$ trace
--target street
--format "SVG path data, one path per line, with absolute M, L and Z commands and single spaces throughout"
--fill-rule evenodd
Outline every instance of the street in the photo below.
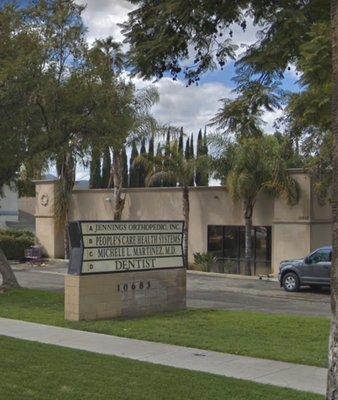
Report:
M 299 293 L 289 293 L 281 289 L 278 282 L 257 279 L 233 278 L 203 274 L 189 271 L 187 278 L 187 308 L 210 308 L 214 309 L 256 311 L 280 314 L 288 314 L 310 316 L 330 316 L 330 298 L 328 289 L 311 290 L 305 287 Z M 43 267 L 15 264 L 13 268 L 21 286 L 26 288 L 55 291 L 63 291 L 64 283 L 64 276 L 67 270 L 67 263 L 63 261 L 57 261 Z

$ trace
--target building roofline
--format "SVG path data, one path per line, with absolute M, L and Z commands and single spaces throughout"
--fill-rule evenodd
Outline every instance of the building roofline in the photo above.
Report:
M 138 188 L 122 188 L 122 193 L 139 192 L 178 192 L 182 191 L 182 187 L 140 187 Z M 210 190 L 219 191 L 227 191 L 225 186 L 204 186 L 199 187 L 189 187 L 189 191 L 212 191 Z M 113 193 L 113 189 L 89 189 L 85 188 L 83 189 L 74 189 L 72 193 L 82 193 L 86 192 L 95 193 Z

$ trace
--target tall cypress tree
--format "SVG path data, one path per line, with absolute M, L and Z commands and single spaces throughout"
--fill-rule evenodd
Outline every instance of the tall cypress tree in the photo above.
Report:
M 100 152 L 97 148 L 97 147 L 93 146 L 91 150 L 90 176 L 89 186 L 91 189 L 100 188 L 101 186 L 101 156 Z
M 195 158 L 194 153 L 194 141 L 193 134 L 191 134 L 190 141 L 190 154 L 189 158 L 193 160 Z M 190 182 L 190 185 L 188 186 L 194 186 L 195 182 L 195 171 L 193 171 Z
M 103 152 L 102 172 L 101 183 L 101 188 L 108 188 L 109 184 L 110 177 L 111 171 L 111 156 L 109 146 L 106 146 Z
M 166 139 L 166 144 L 165 155 L 169 155 L 170 154 L 169 147 L 170 149 L 171 138 L 170 129 L 169 127 L 167 132 Z
M 148 153 L 149 157 L 153 158 L 154 156 L 154 137 L 153 134 L 149 141 Z
M 209 182 L 209 174 L 207 170 L 205 169 L 204 169 L 201 175 L 201 186 L 208 186 Z M 204 131 L 203 142 L 203 156 L 208 156 L 208 145 L 206 131 L 206 127 Z
M 166 141 L 165 151 L 164 152 L 165 158 L 169 158 L 170 156 L 170 152 L 171 140 L 170 127 L 167 132 Z M 167 179 L 163 179 L 163 186 L 165 187 L 169 187 L 176 186 L 176 182 L 173 181 L 173 180 L 166 178 Z M 165 165 L 166 164 L 166 160 L 164 160 Z
M 186 160 L 190 159 L 190 142 L 189 138 L 187 138 L 185 150 L 185 156 Z
M 191 134 L 190 141 L 190 159 L 194 159 L 194 141 L 193 134 Z
M 125 188 L 129 186 L 128 171 L 128 163 L 126 150 L 125 145 L 122 150 L 122 158 L 123 168 L 122 172 L 123 176 L 123 182 L 122 184 Z
M 162 150 L 160 141 L 157 146 L 156 157 L 159 159 L 161 159 L 162 155 Z M 160 179 L 155 182 L 154 182 L 152 186 L 155 187 L 163 187 L 163 181 L 164 180 Z M 161 170 L 160 167 L 155 165 L 155 172 L 159 172 Z
M 197 156 L 196 158 L 198 159 L 203 155 L 204 149 L 203 143 L 202 132 L 200 128 L 198 135 L 197 144 Z M 196 178 L 195 176 L 196 182 L 196 186 L 202 186 L 202 179 L 203 181 L 201 168 L 197 168 L 196 171 Z
M 146 170 L 144 165 L 142 163 L 139 167 L 139 187 L 145 187 L 146 175 Z M 140 156 L 145 157 L 146 157 L 146 150 L 145 139 L 142 139 L 141 143 Z
M 203 153 L 204 155 L 208 155 L 208 143 L 207 138 L 206 127 L 205 127 L 203 139 Z
M 181 127 L 179 139 L 178 146 L 178 152 L 183 155 L 183 138 L 184 134 L 183 131 L 183 127 Z
M 138 187 L 139 181 L 139 170 L 138 166 L 133 166 L 134 161 L 138 156 L 139 155 L 137 147 L 135 141 L 133 141 L 132 146 L 130 161 L 129 176 L 129 187 Z

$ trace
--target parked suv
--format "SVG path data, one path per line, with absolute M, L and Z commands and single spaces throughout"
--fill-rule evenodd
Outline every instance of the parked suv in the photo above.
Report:
M 300 286 L 305 285 L 313 287 L 325 286 L 330 285 L 330 277 L 332 254 L 332 247 L 327 246 L 318 249 L 303 259 L 282 261 L 280 265 L 278 278 L 281 285 L 286 291 L 294 292 L 299 290 Z

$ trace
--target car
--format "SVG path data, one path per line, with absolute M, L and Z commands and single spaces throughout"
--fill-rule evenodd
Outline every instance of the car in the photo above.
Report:
M 330 286 L 330 278 L 332 254 L 332 246 L 325 246 L 316 250 L 303 259 L 289 260 L 285 260 L 280 263 L 278 278 L 281 286 L 288 292 L 297 292 L 301 286 L 306 285 L 314 288 L 324 286 Z

